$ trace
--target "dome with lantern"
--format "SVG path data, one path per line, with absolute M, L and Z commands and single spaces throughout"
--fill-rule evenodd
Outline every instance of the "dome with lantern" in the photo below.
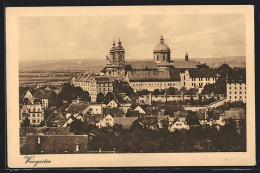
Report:
M 155 53 L 164 52 L 170 52 L 170 49 L 168 45 L 164 43 L 164 39 L 163 36 L 161 36 L 160 41 L 160 43 L 156 45 L 153 52 Z

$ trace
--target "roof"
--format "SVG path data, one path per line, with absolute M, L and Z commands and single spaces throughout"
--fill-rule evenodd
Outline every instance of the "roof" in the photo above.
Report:
M 195 61 L 191 60 L 188 61 L 174 61 L 173 64 L 176 70 L 177 69 L 194 69 L 192 68 L 196 69 L 198 64 L 200 64 Z
M 156 45 L 153 52 L 155 53 L 158 52 L 170 52 L 170 49 L 168 45 L 164 43 L 164 39 L 161 35 L 160 42 L 160 43 Z
M 152 61 L 126 61 L 126 66 L 129 66 L 131 70 L 139 70 L 150 69 L 157 70 L 157 67 L 156 62 Z
M 75 80 L 75 82 L 85 82 L 93 75 L 87 74 L 83 73 L 85 74 L 80 74 Z
M 115 117 L 114 120 L 114 124 L 121 124 L 124 130 L 125 129 L 130 129 L 132 125 L 133 122 L 139 118 L 137 117 Z
M 54 112 L 54 113 L 50 115 L 46 121 L 48 123 L 60 123 L 64 124 L 66 121 L 62 114 L 60 113 Z
M 217 77 L 217 70 L 215 69 L 190 69 L 188 70 L 189 72 L 190 77 L 195 78 L 211 77 Z
M 99 76 L 95 76 L 95 79 L 97 83 L 112 83 L 112 81 L 109 77 Z
M 20 128 L 21 136 L 25 136 L 30 134 L 35 135 L 43 134 L 44 135 L 68 135 L 70 132 L 70 127 L 22 127 Z
M 159 63 L 158 62 L 157 66 L 173 66 L 173 64 L 172 64 L 167 61 L 163 61 Z
M 71 103 L 67 109 L 67 111 L 65 112 L 70 113 L 76 112 L 77 113 L 82 112 L 90 105 L 86 103 Z
M 244 68 L 242 69 L 235 69 L 231 71 L 228 75 L 227 79 L 228 83 L 246 83 L 246 69 Z
M 180 81 L 180 74 L 179 72 L 175 70 L 172 70 L 168 72 L 160 71 L 129 71 L 128 73 L 129 81 L 132 82 L 136 82 L 143 81 L 141 82 L 158 81 Z
M 142 119 L 142 123 L 145 125 L 156 125 L 158 122 L 158 117 L 149 117 L 147 116 Z
M 49 99 L 50 98 L 53 91 L 51 90 L 36 90 L 33 95 L 34 95 L 35 98 L 42 99 Z
M 229 110 L 225 111 L 225 118 L 228 119 L 230 118 L 235 119 L 245 119 L 246 117 L 245 111 L 243 110 Z
M 78 148 L 78 153 L 87 153 L 88 135 L 66 135 L 52 136 L 54 135 L 34 136 L 31 135 L 26 137 L 26 143 L 24 147 L 21 151 L 22 154 L 37 154 L 37 148 L 39 149 L 38 153 L 39 152 L 46 154 L 68 153 L 75 153 L 77 148 Z M 38 140 L 40 143 L 39 145 L 35 145 Z M 75 146 L 79 145 L 78 146 L 78 147 Z

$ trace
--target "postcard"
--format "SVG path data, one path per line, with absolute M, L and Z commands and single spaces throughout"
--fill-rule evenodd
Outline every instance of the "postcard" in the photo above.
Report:
M 16 168 L 119 167 L 200 166 L 255 166 L 255 115 L 254 28 L 254 7 L 249 5 L 169 6 L 95 6 L 73 7 L 6 7 L 6 62 L 7 96 L 7 163 L 9 168 Z

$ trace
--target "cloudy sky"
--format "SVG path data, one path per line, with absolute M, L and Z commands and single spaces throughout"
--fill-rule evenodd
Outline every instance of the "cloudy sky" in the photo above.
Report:
M 143 59 L 151 60 L 154 47 L 159 43 L 160 36 L 163 35 L 166 44 L 170 47 L 172 59 L 177 58 L 183 58 L 187 49 L 191 58 L 205 58 L 229 56 L 244 56 L 246 48 L 245 16 L 237 14 L 186 14 L 154 15 L 113 15 L 70 17 L 64 16 L 53 17 L 49 16 L 41 17 L 23 17 L 19 19 L 19 56 L 20 60 L 41 60 L 56 59 L 100 59 L 105 58 L 108 54 L 114 39 L 117 43 L 119 36 L 126 51 L 126 60 Z

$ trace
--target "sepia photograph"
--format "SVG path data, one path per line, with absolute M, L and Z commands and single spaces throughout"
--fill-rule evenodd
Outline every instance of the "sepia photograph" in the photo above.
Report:
M 15 167 L 56 167 L 129 166 L 162 166 L 239 165 L 253 165 L 255 152 L 254 75 L 254 51 L 253 6 L 247 6 L 131 6 L 112 7 L 47 7 L 7 8 L 7 107 L 8 149 L 9 163 Z M 215 157 L 216 162 L 206 160 Z M 90 164 L 98 160 L 103 163 Z M 74 159 L 76 164 L 68 162 Z

